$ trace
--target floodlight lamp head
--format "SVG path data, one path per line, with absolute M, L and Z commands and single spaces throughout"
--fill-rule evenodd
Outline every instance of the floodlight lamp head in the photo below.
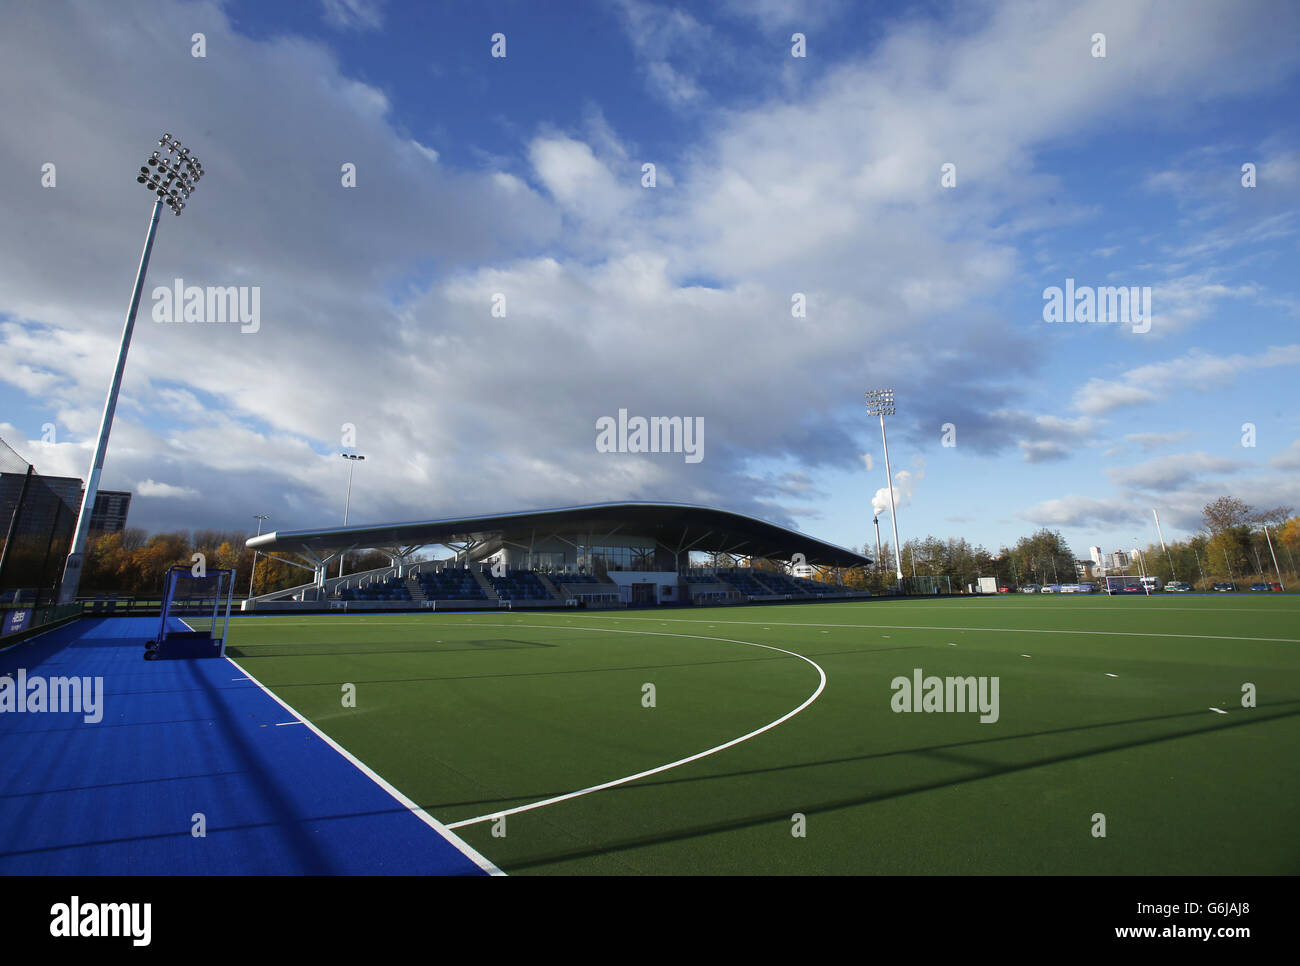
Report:
M 168 156 L 162 156 L 158 150 L 152 152 L 145 166 L 141 166 L 137 182 L 144 184 L 178 216 L 202 174 L 202 167 L 197 158 L 193 157 L 189 148 L 183 148 L 180 141 L 165 133 L 157 143 L 165 148 Z M 170 156 L 173 152 L 178 152 L 174 158 Z

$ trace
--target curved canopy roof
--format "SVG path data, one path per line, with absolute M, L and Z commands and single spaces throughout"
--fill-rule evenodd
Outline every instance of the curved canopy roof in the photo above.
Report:
M 620 535 L 653 538 L 669 550 L 719 552 L 786 560 L 801 552 L 809 564 L 821 566 L 858 566 L 870 564 L 870 559 L 858 553 L 752 517 L 720 509 L 676 503 L 623 502 L 436 520 L 310 530 L 278 531 L 247 539 L 247 547 L 262 551 L 296 552 L 322 560 L 336 552 L 364 548 L 393 548 L 499 540 L 503 537 L 522 541 L 535 531 L 538 537 L 553 533 L 590 535 L 593 540 L 617 530 Z

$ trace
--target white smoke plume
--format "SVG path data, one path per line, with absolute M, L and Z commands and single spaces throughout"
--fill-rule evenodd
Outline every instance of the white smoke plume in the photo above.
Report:
M 914 461 L 915 472 L 905 469 L 894 472 L 894 502 L 897 509 L 902 509 L 911 504 L 917 486 L 925 477 L 926 461 L 921 457 L 917 457 Z M 874 514 L 878 515 L 888 510 L 890 504 L 888 487 L 882 487 L 876 491 L 872 501 Z

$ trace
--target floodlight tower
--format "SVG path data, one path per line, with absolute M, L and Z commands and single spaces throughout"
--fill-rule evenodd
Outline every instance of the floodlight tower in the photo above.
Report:
M 1268 530 L 1266 522 L 1263 527 L 1274 564 L 1278 579 L 1279 586 L 1284 591 L 1285 587 L 1281 577 L 1280 570 Z
M 1146 580 L 1147 575 L 1145 569 L 1145 565 L 1143 556 L 1135 538 L 1134 541 L 1133 554 L 1138 561 L 1139 568 L 1139 572 L 1146 595 L 1150 596 L 1150 587 Z
M 115 370 L 102 415 L 97 442 L 59 592 L 59 603 L 73 603 L 78 591 L 91 516 L 96 498 L 132 334 L 161 210 L 165 204 L 176 216 L 180 215 L 203 173 L 202 164 L 168 132 L 157 143 L 166 152 L 155 151 L 140 168 L 136 180 L 156 196 L 134 287 L 119 346 Z
M 360 461 L 364 461 L 365 457 L 361 455 L 341 453 L 340 456 L 349 461 L 349 472 L 346 501 L 345 499 L 345 505 L 344 528 L 348 523 L 348 518 L 350 506 L 350 494 L 352 483 L 353 469 L 356 463 Z M 343 576 L 345 551 L 340 553 L 339 577 Z
M 1164 539 L 1158 515 L 1158 509 L 1153 507 L 1153 514 L 1158 536 L 1170 567 L 1171 573 L 1171 580 L 1177 580 L 1173 562 Z
M 903 575 L 901 567 L 901 551 L 899 542 L 894 494 L 892 483 L 892 472 L 889 459 L 884 417 L 888 415 L 895 415 L 894 389 L 884 389 L 870 390 L 865 392 L 868 415 L 879 416 L 890 500 L 891 518 L 893 529 L 897 587 L 898 594 L 903 592 Z
M 248 595 L 249 599 L 253 596 L 254 578 L 258 552 L 255 548 L 252 566 L 250 572 L 250 581 Z M 263 522 L 269 519 L 269 515 L 255 515 L 255 519 L 258 521 L 257 530 L 257 535 L 260 536 Z

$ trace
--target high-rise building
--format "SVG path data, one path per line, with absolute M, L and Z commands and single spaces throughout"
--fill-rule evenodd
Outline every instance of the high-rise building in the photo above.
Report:
M 74 523 L 80 500 L 81 480 L 33 475 L 29 481 L 24 473 L 0 473 L 0 538 L 12 525 L 15 537 L 47 535 L 64 525 L 69 517 Z M 21 495 L 23 503 L 21 512 L 17 512 Z
M 89 529 L 92 534 L 109 534 L 121 532 L 126 526 L 132 494 L 127 491 L 114 491 L 101 489 L 97 493 L 90 520 Z
M 1105 568 L 1101 548 L 1097 546 L 1089 547 L 1091 560 L 1099 567 Z
M 56 526 L 56 513 L 66 516 L 70 509 L 74 524 L 84 493 L 84 482 L 78 478 L 38 476 L 28 485 L 22 510 L 14 521 L 17 534 L 48 533 Z M 99 490 L 91 513 L 90 532 L 98 534 L 119 532 L 125 528 L 132 495 L 129 491 Z M 0 536 L 4 533 L 15 513 L 25 480 L 25 474 L 0 472 Z

